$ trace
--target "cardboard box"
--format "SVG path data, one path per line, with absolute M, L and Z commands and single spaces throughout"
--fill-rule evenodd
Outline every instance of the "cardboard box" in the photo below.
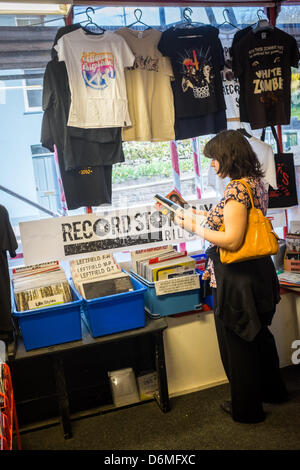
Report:
M 300 260 L 292 259 L 288 259 L 286 255 L 287 255 L 286 253 L 284 260 L 284 270 L 287 271 L 296 272 L 300 272 Z

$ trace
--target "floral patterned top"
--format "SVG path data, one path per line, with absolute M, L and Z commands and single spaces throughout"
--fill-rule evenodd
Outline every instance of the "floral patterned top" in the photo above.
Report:
M 217 205 L 208 211 L 206 227 L 212 230 L 219 230 L 223 224 L 224 218 L 224 208 L 225 204 L 228 200 L 233 199 L 244 204 L 247 208 L 251 208 L 251 202 L 246 187 L 241 183 L 237 181 L 231 181 L 227 186 L 225 190 L 224 195 Z M 268 193 L 263 182 L 260 178 L 248 177 L 250 178 L 244 178 L 251 188 L 253 196 L 254 205 L 262 211 L 264 215 L 266 215 L 268 204 Z M 214 272 L 213 263 L 211 259 L 209 259 L 205 271 L 203 275 L 203 279 L 210 280 L 210 287 L 217 287 Z

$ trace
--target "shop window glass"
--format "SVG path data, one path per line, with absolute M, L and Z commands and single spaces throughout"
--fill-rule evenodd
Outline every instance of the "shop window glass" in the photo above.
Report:
M 175 23 L 181 21 L 182 17 L 181 18 L 181 13 L 180 8 L 176 7 L 169 7 L 164 9 L 165 11 L 165 13 L 166 23 L 169 24 Z
M 43 81 L 43 77 L 41 76 L 45 71 L 41 69 L 29 69 L 24 71 L 24 75 L 30 76 L 30 78 L 25 78 L 24 82 L 24 90 L 25 112 L 42 112 L 42 97 Z M 35 74 L 38 75 L 38 79 L 33 77 Z
M 42 118 L 41 105 L 42 96 L 43 70 L 30 68 L 23 70 L 0 70 L 0 119 L 4 124 L 0 139 L 2 154 L 8 155 L 0 175 L 0 184 L 36 202 L 40 201 L 36 183 L 37 158 L 50 158 L 39 145 Z M 140 205 L 151 202 L 156 192 L 167 193 L 174 187 L 169 142 L 157 143 L 148 143 L 132 142 L 124 143 L 125 163 L 114 165 L 112 202 L 114 207 Z M 189 140 L 178 142 L 179 163 L 182 195 L 188 199 L 197 199 L 192 142 Z M 135 22 L 134 7 L 92 6 L 95 12 L 91 14 L 93 22 L 112 30 Z M 163 29 L 182 20 L 183 7 L 142 7 L 142 21 L 151 26 Z M 1 199 L 15 221 L 46 217 L 32 207 L 2 192 Z M 43 26 L 64 26 L 63 18 L 22 16 L 14 17 L 4 14 L 0 18 L 0 25 L 23 26 L 37 24 L 43 19 Z M 227 19 L 239 28 L 258 22 L 258 7 L 228 7 Z M 224 7 L 192 7 L 192 21 L 216 26 L 224 22 Z M 293 33 L 297 37 L 300 18 L 300 6 L 282 7 L 278 20 L 278 26 L 286 30 L 293 25 Z M 298 136 L 298 125 L 300 121 L 298 101 L 298 94 L 294 94 L 292 113 L 293 121 L 284 132 L 285 145 L 292 146 L 300 144 Z M 216 195 L 207 184 L 207 172 L 210 161 L 201 155 L 201 150 L 211 136 L 198 137 L 200 152 L 201 176 L 201 187 L 202 197 Z M 78 6 L 74 8 L 74 22 L 84 22 L 87 18 L 85 12 L 87 7 Z M 294 87 L 298 90 L 300 80 L 298 71 L 295 71 Z M 74 211 L 70 211 L 70 215 L 86 212 L 84 207 Z M 52 171 L 49 182 L 53 176 L 53 165 L 48 163 L 43 167 Z M 14 76 L 16 79 L 1 79 L 1 76 Z M 101 211 L 105 207 L 99 207 L 92 210 Z M 57 208 L 59 211 L 59 202 L 57 198 Z
M 22 17 L 17 17 L 15 18 L 16 24 L 16 26 L 25 26 L 38 24 L 43 22 L 44 20 L 44 16 L 32 17 L 26 17 L 20 16 Z

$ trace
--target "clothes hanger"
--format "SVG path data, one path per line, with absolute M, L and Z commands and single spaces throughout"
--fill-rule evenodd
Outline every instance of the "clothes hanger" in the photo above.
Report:
M 141 21 L 142 14 L 142 10 L 138 8 L 134 10 L 134 15 L 136 19 L 136 21 L 129 25 L 127 28 L 131 28 L 134 25 L 138 23 L 142 24 L 142 25 L 146 26 L 147 29 L 152 29 L 152 27 Z M 139 13 L 139 17 L 138 15 Z
M 103 34 L 105 31 L 105 29 L 95 23 L 87 12 L 92 11 L 95 15 L 95 11 L 94 8 L 90 7 L 88 7 L 85 12 L 88 19 L 89 20 L 84 20 L 84 21 L 79 24 L 81 24 L 84 22 L 88 21 L 82 29 L 88 34 Z M 92 31 L 87 28 L 90 25 L 92 25 L 95 29 L 100 30 L 102 31 L 99 33 Z
M 191 29 L 201 25 L 204 26 L 204 24 L 202 23 L 196 22 L 192 22 L 191 16 L 193 12 L 191 8 L 190 7 L 186 7 L 183 11 L 182 15 L 184 19 L 183 22 L 181 22 L 174 26 L 174 29 L 186 29 L 191 28 Z M 190 35 L 178 36 L 179 39 L 195 38 L 199 37 L 203 37 L 203 36 L 199 34 L 194 34 L 196 35 Z M 187 12 L 188 13 L 190 14 L 188 16 Z
M 263 31 L 268 31 L 274 30 L 274 26 L 267 20 L 269 19 L 264 19 L 260 17 L 259 12 L 263 13 L 265 12 L 261 9 L 257 11 L 258 21 L 254 26 L 253 24 L 253 30 L 252 28 L 253 33 L 255 33 Z
M 192 28 L 200 25 L 204 25 L 203 23 L 197 22 L 193 22 L 191 16 L 193 12 L 191 8 L 189 7 L 184 8 L 182 15 L 183 19 L 183 20 L 175 25 L 174 26 L 175 29 L 180 28 Z
M 233 24 L 226 18 L 225 13 L 226 12 L 228 16 L 229 19 L 229 13 L 228 9 L 224 9 L 223 12 L 223 16 L 225 21 L 219 25 L 218 24 L 218 28 L 220 28 L 224 25 L 228 25 L 227 24 L 231 26 L 236 29 L 240 30 L 241 29 L 237 26 Z
M 253 137 L 252 135 L 247 132 L 244 128 L 240 128 L 236 130 L 246 137 L 250 138 Z

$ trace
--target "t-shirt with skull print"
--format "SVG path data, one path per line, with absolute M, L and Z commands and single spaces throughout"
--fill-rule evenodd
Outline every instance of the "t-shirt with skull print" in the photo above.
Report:
M 218 29 L 208 25 L 188 28 L 170 28 L 162 34 L 158 48 L 163 55 L 170 57 L 174 74 L 174 79 L 172 83 L 176 118 L 189 118 L 198 117 L 206 114 L 220 111 L 226 109 L 222 86 L 221 70 L 224 68 L 224 58 L 222 45 L 218 37 Z

